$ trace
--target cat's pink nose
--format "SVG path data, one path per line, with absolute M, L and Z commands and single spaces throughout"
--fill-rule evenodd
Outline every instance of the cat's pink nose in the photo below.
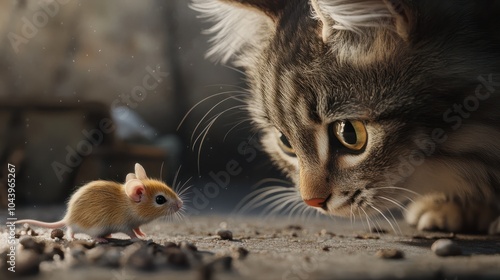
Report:
M 315 198 L 311 199 L 304 200 L 304 202 L 308 205 L 314 207 L 322 208 L 324 205 L 327 199 L 328 198 Z

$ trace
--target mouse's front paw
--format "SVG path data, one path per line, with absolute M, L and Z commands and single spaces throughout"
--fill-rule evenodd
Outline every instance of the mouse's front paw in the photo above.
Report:
M 409 205 L 406 215 L 406 222 L 420 230 L 433 231 L 442 231 L 455 232 L 463 230 L 464 223 L 461 208 L 459 204 L 451 200 L 443 194 L 437 194 L 431 195 L 424 196 Z

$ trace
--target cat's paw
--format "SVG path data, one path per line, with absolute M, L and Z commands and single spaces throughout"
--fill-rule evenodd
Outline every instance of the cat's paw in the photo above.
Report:
M 464 222 L 462 215 L 461 206 L 447 198 L 444 194 L 437 194 L 435 195 L 430 195 L 424 196 L 409 205 L 406 215 L 406 220 L 410 225 L 415 226 L 418 230 L 435 231 L 444 231 L 453 232 L 460 231 L 463 227 Z
M 409 205 L 406 215 L 406 222 L 420 230 L 431 231 L 462 232 L 480 232 L 494 234 L 500 234 L 500 216 L 495 222 L 495 219 L 498 215 L 498 209 L 494 206 L 489 205 L 483 201 L 470 201 L 464 202 L 457 199 L 453 199 L 443 194 L 430 194 L 422 197 Z

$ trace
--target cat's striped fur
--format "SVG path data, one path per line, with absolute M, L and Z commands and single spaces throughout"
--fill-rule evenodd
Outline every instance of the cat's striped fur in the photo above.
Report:
M 321 198 L 326 201 L 317 210 L 330 214 L 347 216 L 363 212 L 378 213 L 392 207 L 405 207 L 401 204 L 410 198 L 416 200 L 408 209 L 407 220 L 421 229 L 437 229 L 453 231 L 500 231 L 498 219 L 500 204 L 500 1 L 444 0 L 353 0 L 194 0 L 193 7 L 216 24 L 208 31 L 214 34 L 210 56 L 225 62 L 232 61 L 245 68 L 252 93 L 248 98 L 248 107 L 256 126 L 264 132 L 262 141 L 271 157 L 297 185 L 298 190 L 305 201 Z M 334 130 L 337 124 L 352 125 L 357 121 L 366 129 L 367 141 L 361 150 L 347 150 Z

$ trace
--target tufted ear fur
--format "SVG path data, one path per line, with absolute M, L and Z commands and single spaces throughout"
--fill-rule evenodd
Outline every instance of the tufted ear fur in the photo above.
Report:
M 381 27 L 393 29 L 402 39 L 407 40 L 410 33 L 410 15 L 409 10 L 405 5 L 402 0 L 311 0 L 314 17 L 322 22 L 322 31 L 320 35 L 325 43 L 335 30 L 347 30 L 359 33 L 362 33 L 364 28 L 371 27 Z
M 125 190 L 128 197 L 135 202 L 139 203 L 142 199 L 145 192 L 145 188 L 142 182 L 138 179 L 134 179 L 127 181 L 125 185 Z
M 251 51 L 257 49 L 264 38 L 273 33 L 275 23 L 288 0 L 193 0 L 191 8 L 201 13 L 200 17 L 215 23 L 213 26 L 204 32 L 208 34 L 216 34 L 210 40 L 212 47 L 206 55 L 219 62 L 226 63 L 231 59 L 236 58 L 242 53 Z M 244 67 L 245 62 L 237 59 L 236 64 Z

